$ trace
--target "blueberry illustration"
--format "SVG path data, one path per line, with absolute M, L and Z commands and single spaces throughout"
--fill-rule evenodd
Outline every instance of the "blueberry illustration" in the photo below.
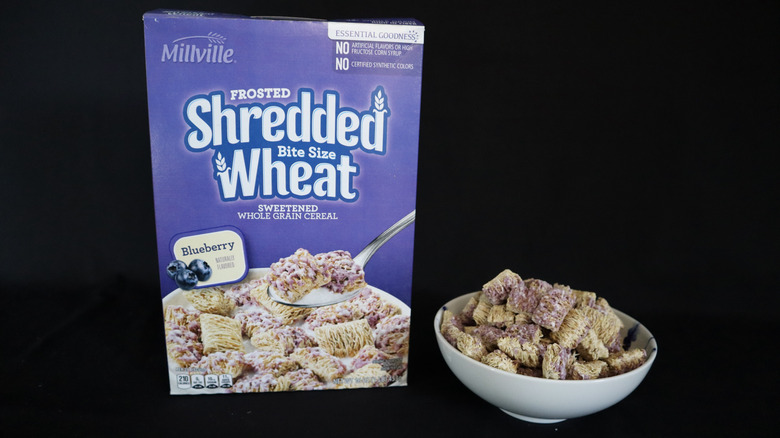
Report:
M 208 263 L 200 259 L 195 259 L 190 262 L 188 269 L 195 273 L 199 281 L 206 281 L 211 277 L 212 271 Z
M 188 269 L 181 269 L 176 275 L 174 279 L 178 287 L 184 290 L 191 290 L 196 286 L 198 282 L 198 278 L 196 274 L 192 271 Z
M 178 260 L 174 260 L 168 264 L 166 270 L 167 274 L 170 278 L 175 280 L 176 274 L 183 269 L 187 269 L 187 265 L 182 261 Z

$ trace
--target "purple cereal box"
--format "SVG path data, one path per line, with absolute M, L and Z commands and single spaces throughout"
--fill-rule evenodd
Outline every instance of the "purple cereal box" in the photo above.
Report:
M 424 26 L 414 19 L 326 21 L 160 10 L 144 14 L 148 99 L 160 285 L 172 394 L 208 394 L 406 386 L 407 375 Z

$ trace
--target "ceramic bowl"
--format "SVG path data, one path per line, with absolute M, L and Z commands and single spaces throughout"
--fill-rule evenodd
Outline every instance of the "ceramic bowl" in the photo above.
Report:
M 536 423 L 552 423 L 596 413 L 617 403 L 629 395 L 644 379 L 656 358 L 658 350 L 656 340 L 647 328 L 631 317 L 617 310 L 613 309 L 625 326 L 620 335 L 629 342 L 630 347 L 644 348 L 648 354 L 646 362 L 635 370 L 616 376 L 591 380 L 555 380 L 512 374 L 489 366 L 468 357 L 447 342 L 439 331 L 443 310 L 448 309 L 455 314 L 460 313 L 474 292 L 453 299 L 440 308 L 434 319 L 434 329 L 438 345 L 446 363 L 456 377 L 468 388 L 480 397 L 515 418 Z

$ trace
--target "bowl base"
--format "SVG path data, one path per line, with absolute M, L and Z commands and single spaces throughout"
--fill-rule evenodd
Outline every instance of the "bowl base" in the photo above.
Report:
M 541 424 L 549 424 L 561 422 L 567 419 L 557 419 L 539 418 L 526 416 L 518 414 L 502 409 L 501 410 L 505 413 L 513 417 L 524 421 Z

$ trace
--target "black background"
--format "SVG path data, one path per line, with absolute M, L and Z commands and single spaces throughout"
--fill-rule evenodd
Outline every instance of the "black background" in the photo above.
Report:
M 0 309 L 2 426 L 18 435 L 150 435 L 221 432 L 274 436 L 309 433 L 327 436 L 485 436 L 489 433 L 573 436 L 759 436 L 778 425 L 777 322 L 778 267 L 775 207 L 778 203 L 778 35 L 780 6 L 774 1 L 646 2 L 557 1 L 535 2 L 219 2 L 174 0 L 166 2 L 4 2 L 0 16 L 0 171 L 1 179 Z M 169 397 L 157 276 L 145 81 L 142 13 L 160 7 L 249 14 L 325 18 L 414 17 L 426 24 L 419 173 L 409 387 L 392 389 L 191 397 Z M 434 342 L 432 319 L 440 304 L 479 287 L 504 268 L 598 293 L 648 326 L 659 342 L 659 357 L 643 384 L 619 405 L 590 416 L 543 427 L 510 418 L 463 387 L 446 367 Z

